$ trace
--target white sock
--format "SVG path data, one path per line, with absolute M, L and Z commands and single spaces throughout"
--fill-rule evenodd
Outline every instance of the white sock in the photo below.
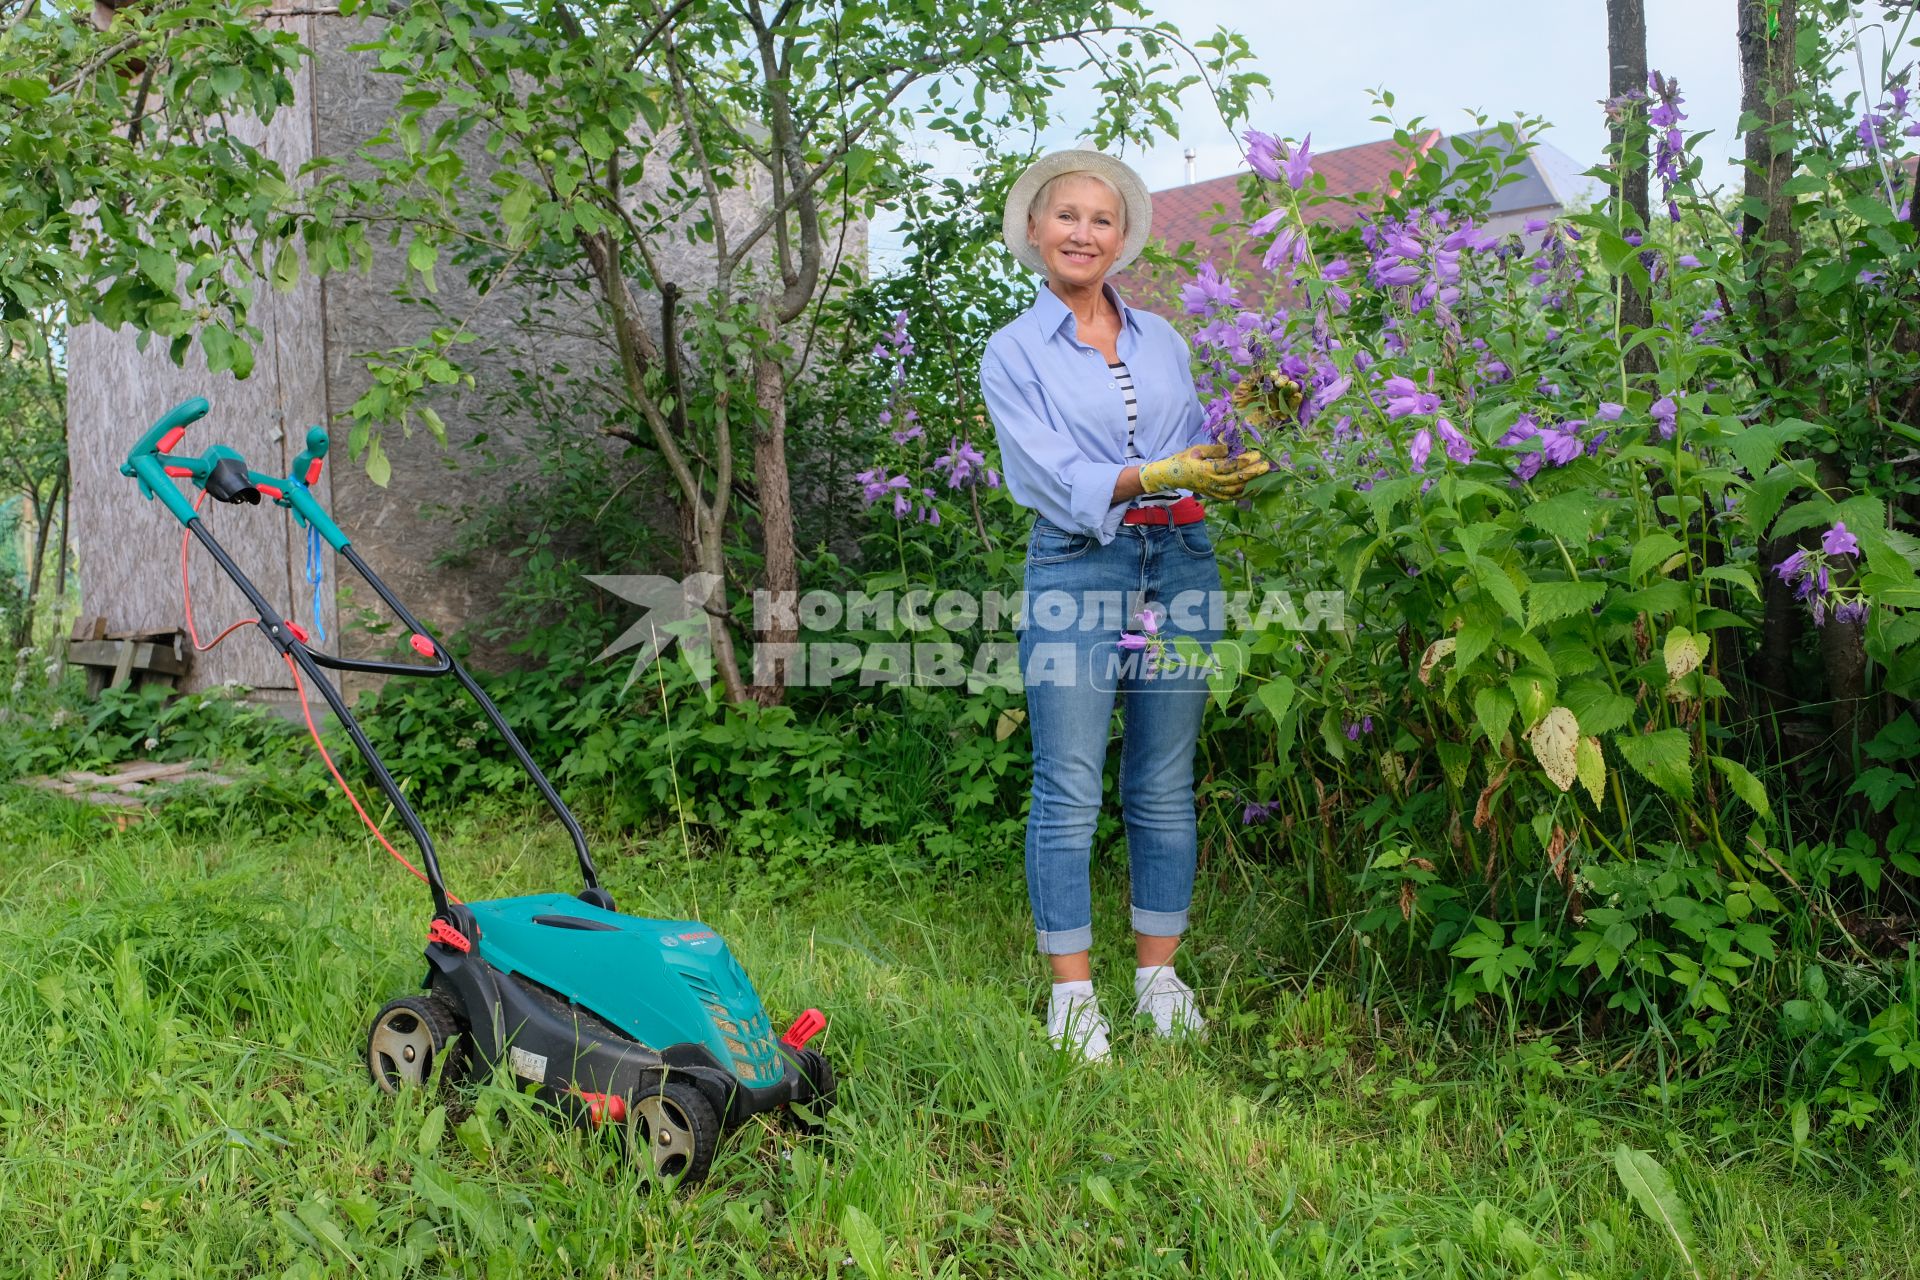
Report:
M 1094 995 L 1094 988 L 1090 980 L 1055 981 L 1052 986 L 1052 998 L 1057 1001 L 1090 998 Z

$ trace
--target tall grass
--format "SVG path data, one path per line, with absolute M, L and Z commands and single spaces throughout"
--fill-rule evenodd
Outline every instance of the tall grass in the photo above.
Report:
M 1686 1276 L 1737 1277 L 1909 1277 L 1920 1243 L 1911 1182 L 1917 1133 L 1909 1116 L 1845 1145 L 1796 1143 L 1790 1123 L 1724 1082 L 1664 1102 L 1645 1078 L 1537 1039 L 1464 1044 L 1371 1013 L 1297 964 L 1267 905 L 1289 897 L 1280 874 L 1232 863 L 1206 865 L 1187 969 L 1216 1021 L 1205 1045 L 1169 1046 L 1129 1032 L 1111 1067 L 1076 1067 L 1047 1051 L 1036 1023 L 1044 993 L 1016 865 L 998 879 L 929 879 L 901 873 L 817 881 L 768 880 L 747 857 L 687 858 L 675 840 L 607 854 L 606 879 L 627 912 L 704 915 L 739 953 L 777 1020 L 818 1004 L 845 1088 L 825 1139 L 810 1143 L 758 1123 L 733 1136 L 704 1186 L 678 1191 L 648 1185 L 608 1137 L 573 1130 L 537 1104 L 492 1084 L 390 1101 L 370 1087 L 359 1059 L 368 1017 L 419 980 L 426 894 L 364 839 L 184 838 L 155 823 L 118 835 L 73 808 L 12 792 L 0 805 L 0 1276 L 256 1276 Z M 472 898 L 566 884 L 571 858 L 551 827 L 493 820 L 448 826 L 442 853 L 457 890 Z M 1119 860 L 1106 858 L 1096 882 L 1101 993 L 1115 1013 L 1130 990 Z M 1621 1145 L 1653 1154 L 1687 1213 L 1688 1255 L 1622 1184 L 1613 1156 Z

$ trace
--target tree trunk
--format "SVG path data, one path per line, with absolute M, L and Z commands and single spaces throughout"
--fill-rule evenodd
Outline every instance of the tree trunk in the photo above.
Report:
M 1626 102 L 1633 95 L 1646 96 L 1648 87 L 1644 0 L 1607 0 L 1610 100 L 1619 103 L 1610 132 L 1617 164 L 1621 167 L 1618 205 L 1613 214 L 1624 229 L 1635 224 L 1644 232 L 1649 226 L 1649 179 L 1645 112 L 1627 109 Z M 1623 339 L 1651 325 L 1650 297 L 1628 276 L 1621 277 L 1620 319 Z M 1637 381 L 1646 382 L 1655 370 L 1652 347 L 1640 343 L 1624 355 L 1627 373 Z
M 708 615 L 708 631 L 712 656 L 728 702 L 737 706 L 749 700 L 749 692 L 742 679 L 727 605 L 724 528 L 702 521 L 698 539 L 697 570 L 712 576 L 713 587 L 704 604 Z
M 1797 256 L 1797 236 L 1790 223 L 1790 204 L 1782 192 L 1795 164 L 1790 96 L 1795 82 L 1796 0 L 1738 0 L 1736 35 L 1742 76 L 1742 115 L 1752 122 L 1745 134 L 1745 207 L 1742 222 L 1747 291 L 1744 320 L 1758 354 L 1749 372 L 1767 395 L 1776 395 L 1787 382 L 1786 323 L 1793 307 L 1788 275 Z M 1791 686 L 1792 651 L 1805 626 L 1802 610 L 1771 571 L 1793 548 L 1789 540 L 1769 540 L 1761 550 L 1766 588 L 1761 643 L 1754 673 L 1776 711 L 1790 710 L 1785 698 Z
M 1745 211 L 1742 230 L 1750 289 L 1749 309 L 1763 346 L 1762 363 L 1778 385 L 1784 381 L 1785 363 L 1784 331 L 1792 300 L 1788 274 L 1798 256 L 1797 235 L 1790 222 L 1790 203 L 1781 193 L 1795 166 L 1791 96 L 1796 82 L 1795 52 L 1796 0 L 1739 0 L 1737 30 L 1742 80 L 1742 114 L 1757 123 L 1745 133 Z M 1769 31 L 1769 11 L 1776 25 Z
M 792 601 L 798 593 L 798 570 L 786 438 L 786 370 L 777 353 L 776 332 L 770 311 L 763 310 L 762 323 L 769 327 L 766 344 L 756 358 L 755 388 L 759 419 L 754 441 L 755 475 L 764 548 L 764 587 L 774 602 Z M 798 639 L 791 608 L 777 607 L 765 611 L 765 624 L 756 634 L 757 643 L 767 646 L 790 644 Z M 769 683 L 753 685 L 752 694 L 762 705 L 772 706 L 781 703 L 785 686 L 769 666 L 763 673 L 756 665 L 756 675 L 766 676 Z
M 56 489 L 44 503 L 37 500 L 31 501 L 31 517 L 34 521 L 33 546 L 28 571 L 28 582 L 23 603 L 22 615 L 16 630 L 13 646 L 15 652 L 31 645 L 35 612 L 42 581 L 49 534 L 53 523 L 53 509 L 59 497 L 58 481 Z

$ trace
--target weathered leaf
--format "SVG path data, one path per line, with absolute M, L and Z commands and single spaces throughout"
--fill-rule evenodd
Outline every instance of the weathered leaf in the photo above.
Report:
M 1580 738 L 1579 726 L 1574 714 L 1565 707 L 1555 706 L 1544 715 L 1528 734 L 1528 740 L 1545 773 L 1561 792 L 1569 791 L 1577 775 L 1577 748 Z
M 1428 647 L 1421 660 L 1418 670 L 1418 677 L 1422 684 L 1430 684 L 1432 671 L 1440 660 L 1454 651 L 1457 641 L 1455 637 L 1445 637 L 1434 642 Z
M 1667 1172 L 1651 1155 L 1620 1144 L 1614 1154 L 1614 1165 L 1619 1179 L 1637 1205 L 1674 1240 L 1689 1271 L 1698 1276 L 1699 1272 L 1692 1255 L 1690 1217 Z
M 1581 739 L 1576 746 L 1576 769 L 1579 780 L 1589 793 L 1596 808 L 1601 804 L 1605 779 L 1605 765 L 1600 739 L 1595 736 L 1588 736 Z
M 1664 663 L 1670 680 L 1676 681 L 1701 667 L 1707 657 L 1708 637 L 1692 633 L 1683 628 L 1676 627 L 1668 633 L 1663 648 Z

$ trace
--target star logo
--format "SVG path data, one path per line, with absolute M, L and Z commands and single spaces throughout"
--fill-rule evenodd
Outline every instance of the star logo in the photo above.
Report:
M 623 694 L 677 636 L 681 642 L 681 655 L 703 689 L 711 687 L 713 664 L 705 604 L 720 581 L 719 575 L 699 571 L 679 581 L 655 575 L 586 575 L 589 582 L 642 609 L 641 615 L 594 659 L 600 662 L 638 646 L 633 666 L 622 688 Z

